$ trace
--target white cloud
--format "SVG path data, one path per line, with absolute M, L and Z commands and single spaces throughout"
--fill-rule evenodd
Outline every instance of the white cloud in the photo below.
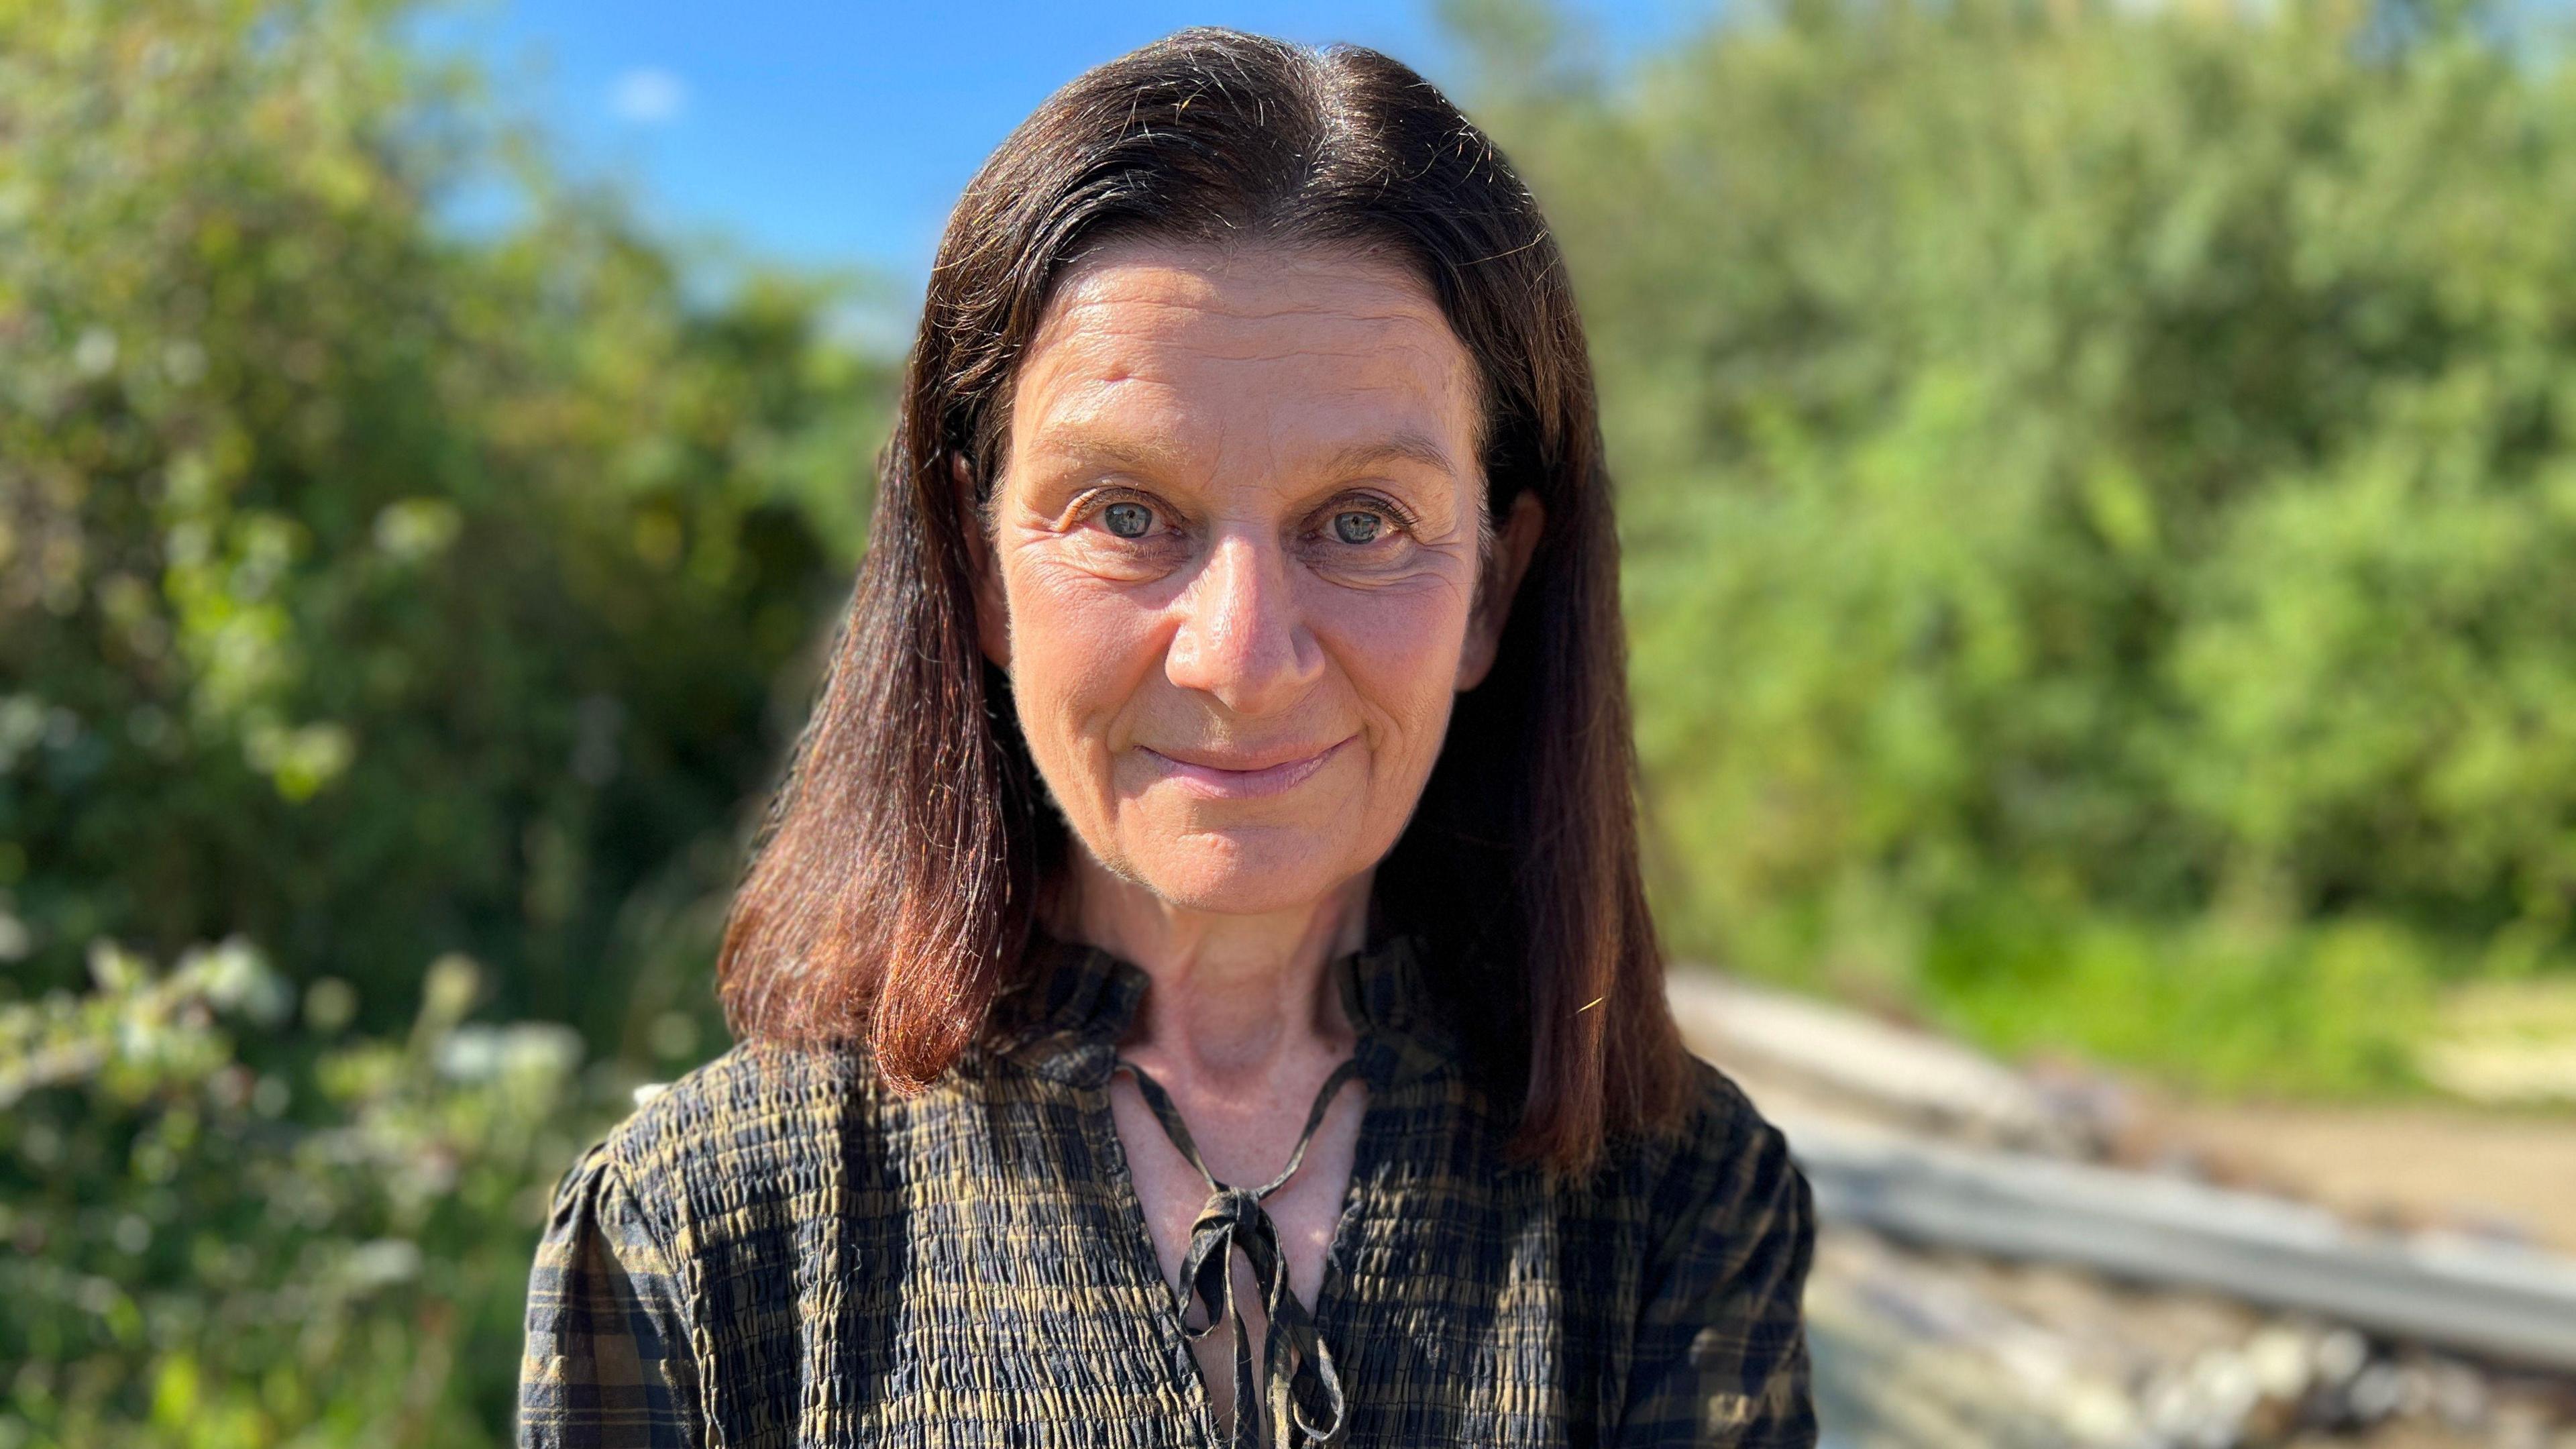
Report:
M 662 125 L 676 120 L 686 108 L 688 97 L 687 85 L 673 72 L 656 67 L 640 67 L 621 73 L 611 88 L 610 109 L 618 119 L 637 125 Z

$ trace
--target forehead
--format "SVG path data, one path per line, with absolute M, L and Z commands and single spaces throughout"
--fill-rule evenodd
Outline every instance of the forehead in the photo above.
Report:
M 1145 427 L 1180 445 L 1238 443 L 1250 432 L 1274 447 L 1342 447 L 1373 431 L 1437 432 L 1459 447 L 1475 433 L 1475 366 L 1425 285 L 1405 267 L 1353 251 L 1254 246 L 1218 249 L 1138 242 L 1104 247 L 1071 267 L 1055 290 L 1016 380 L 1011 424 L 1015 448 Z

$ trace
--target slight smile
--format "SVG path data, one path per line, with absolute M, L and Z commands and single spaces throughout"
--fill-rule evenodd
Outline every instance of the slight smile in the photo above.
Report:
M 1135 749 L 1156 771 L 1191 794 L 1210 799 L 1242 800 L 1266 797 L 1284 793 L 1307 779 L 1357 738 L 1355 734 L 1312 754 L 1255 768 L 1240 769 L 1178 758 L 1138 744 Z

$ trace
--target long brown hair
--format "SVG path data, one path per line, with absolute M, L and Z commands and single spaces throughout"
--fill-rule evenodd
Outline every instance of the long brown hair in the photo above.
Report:
M 735 1031 L 753 1037 L 864 1046 L 893 1086 L 916 1091 L 955 1064 L 1016 972 L 1070 847 L 1021 736 L 1007 679 L 978 649 L 964 508 L 950 479 L 960 457 L 978 491 L 997 478 L 1014 370 L 1066 265 L 1110 237 L 1362 247 L 1416 269 L 1482 373 L 1488 517 L 1499 521 L 1524 489 L 1544 505 L 1544 526 L 1486 681 L 1457 700 L 1443 750 L 1408 826 L 1375 875 L 1371 929 L 1424 937 L 1427 980 L 1460 1026 L 1471 1073 L 1522 1109 L 1516 1147 L 1556 1170 L 1583 1170 L 1608 1138 L 1670 1121 L 1680 1100 L 1685 1058 L 1662 991 L 1662 959 L 1641 883 L 1616 542 L 1588 355 L 1563 261 L 1535 201 L 1499 151 L 1426 80 L 1383 54 L 1350 46 L 1314 51 L 1236 32 L 1193 28 L 1087 71 L 1048 99 L 990 156 L 953 213 L 938 252 L 874 506 L 870 542 L 819 699 L 764 825 L 720 948 L 720 990 Z

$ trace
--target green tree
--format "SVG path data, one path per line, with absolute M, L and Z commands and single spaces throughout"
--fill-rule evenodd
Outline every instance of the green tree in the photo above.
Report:
M 2264 9 L 1800 0 L 1722 23 L 1623 74 L 1565 62 L 1541 12 L 1487 24 L 1485 111 L 1560 225 L 1592 328 L 1629 545 L 1635 676 L 1664 914 L 1682 947 L 1751 968 L 1950 1013 L 2010 1042 L 2071 1041 L 2226 1081 L 2358 1085 L 2402 1079 L 2401 1014 L 2428 976 L 2532 965 L 2564 952 L 2576 864 L 2576 471 L 2576 80 L 2556 54 L 2473 13 L 2298 1 Z
M 470 77 L 398 43 L 407 6 L 315 0 L 123 0 L 0 8 L 0 913 L 18 990 L 76 981 L 87 942 L 106 935 L 160 955 L 241 931 L 298 981 L 332 971 L 360 989 L 363 1021 L 398 1022 L 425 962 L 450 949 L 490 962 L 496 1010 L 575 1022 L 598 1042 L 633 1044 L 674 1006 L 703 999 L 711 897 L 729 886 L 742 819 L 803 702 L 797 667 L 853 564 L 887 392 L 884 368 L 831 336 L 837 287 L 757 272 L 712 304 L 692 301 L 681 264 L 604 196 L 564 185 L 477 100 Z M 441 223 L 441 208 L 465 187 L 513 186 L 519 219 L 495 236 Z

